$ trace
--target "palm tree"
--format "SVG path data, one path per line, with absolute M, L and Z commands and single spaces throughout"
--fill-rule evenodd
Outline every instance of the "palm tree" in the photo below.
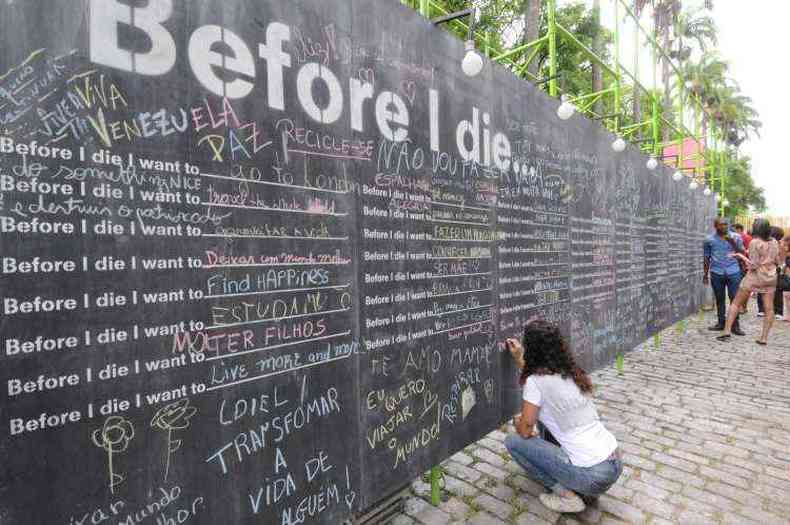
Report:
M 691 92 L 699 101 L 702 106 L 702 137 L 706 142 L 710 121 L 710 116 L 718 104 L 717 90 L 726 83 L 728 64 L 715 53 L 704 53 L 696 63 L 690 60 L 682 64 L 681 72 Z
M 592 14 L 593 24 L 593 33 L 592 50 L 598 57 L 603 56 L 602 49 L 602 40 L 600 20 L 600 0 L 593 0 Z M 599 92 L 603 90 L 603 81 L 602 68 L 597 62 L 593 61 L 591 68 L 592 78 L 592 92 Z M 593 111 L 599 115 L 603 115 L 603 103 L 599 100 L 594 104 Z
M 758 120 L 759 114 L 753 107 L 751 98 L 742 94 L 736 84 L 720 86 L 715 95 L 716 101 L 714 112 L 714 116 L 723 132 L 725 140 L 728 144 L 737 147 L 754 134 L 758 136 L 762 123 Z
M 690 40 L 695 42 L 701 52 L 705 53 L 711 45 L 715 46 L 718 42 L 716 25 L 712 17 L 698 9 L 691 11 L 681 12 L 675 20 L 674 29 L 675 40 L 677 44 L 675 48 L 670 51 L 670 56 L 675 59 L 681 62 L 689 60 L 694 48 L 688 44 Z
M 541 15 L 543 0 L 523 0 L 524 30 L 522 40 L 524 44 L 535 41 L 540 35 Z M 538 61 L 534 61 L 529 65 L 528 70 L 534 77 L 538 76 L 539 65 Z

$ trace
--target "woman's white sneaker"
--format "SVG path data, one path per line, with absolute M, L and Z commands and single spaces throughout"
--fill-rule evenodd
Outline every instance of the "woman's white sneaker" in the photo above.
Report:
M 586 507 L 584 502 L 577 494 L 573 493 L 572 496 L 564 497 L 554 493 L 549 493 L 547 494 L 540 494 L 539 499 L 543 505 L 550 509 L 560 513 L 578 513 L 584 511 Z

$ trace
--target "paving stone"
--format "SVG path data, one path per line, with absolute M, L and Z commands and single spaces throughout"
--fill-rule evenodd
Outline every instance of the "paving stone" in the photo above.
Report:
M 692 473 L 697 472 L 698 469 L 696 464 L 690 461 L 666 454 L 657 452 L 653 452 L 649 457 L 658 464 L 668 465 L 678 469 Z
M 762 474 L 757 476 L 756 482 L 762 485 L 768 485 L 784 491 L 788 494 L 788 498 L 790 499 L 790 481 L 786 481 L 769 475 Z M 787 468 L 790 469 L 790 464 Z
M 604 494 L 599 497 L 599 508 L 603 511 L 616 516 L 628 522 L 636 524 L 646 523 L 646 517 L 643 511 L 635 507 Z
M 742 519 L 742 516 L 755 523 L 758 523 L 762 525 L 786 525 L 790 524 L 790 518 L 786 514 L 781 517 L 773 513 L 766 512 L 761 509 L 747 507 L 743 507 L 735 511 L 738 513 L 725 513 L 723 521 L 726 523 L 738 523 L 737 519 Z
M 473 483 L 482 477 L 482 473 L 478 470 L 453 462 L 449 462 L 444 467 L 446 472 L 465 481 Z
M 502 525 L 503 521 L 499 518 L 485 512 L 479 512 L 467 518 L 466 525 Z
M 425 525 L 444 525 L 450 523 L 451 519 L 450 515 L 422 500 L 417 498 L 412 498 L 406 502 L 406 512 L 409 516 L 413 517 L 416 521 Z
M 614 518 L 610 516 L 604 516 L 601 522 L 600 521 L 601 525 L 629 525 L 628 522 L 623 521 L 619 519 Z
M 708 513 L 704 514 L 698 513 L 695 511 L 688 510 L 680 512 L 677 518 L 677 523 L 685 525 L 710 525 L 714 523 L 715 517 L 714 513 Z
M 391 525 L 414 525 L 415 521 L 410 517 L 404 514 L 402 514 L 397 516 L 392 520 Z
M 662 429 L 662 434 L 668 437 L 675 439 L 678 444 L 682 442 L 699 445 L 705 441 L 700 438 L 696 437 L 688 432 L 678 432 L 678 431 L 665 428 Z
M 700 474 L 712 480 L 725 483 L 744 489 L 750 489 L 752 482 L 739 476 L 734 475 L 729 472 L 724 471 L 717 468 L 713 468 L 705 466 L 700 466 Z
M 656 485 L 652 485 L 636 479 L 631 479 L 626 483 L 626 487 L 633 489 L 643 494 L 659 500 L 664 499 L 669 495 L 669 492 Z
M 477 458 L 496 467 L 503 468 L 506 462 L 502 457 L 488 449 L 480 447 L 472 453 Z
M 532 495 L 523 495 L 514 500 L 515 505 L 521 510 L 526 510 L 531 513 L 536 515 L 547 521 L 556 522 L 561 515 L 558 513 L 544 506 L 536 496 Z
M 628 488 L 618 480 L 618 482 L 609 488 L 606 494 L 621 500 L 628 500 L 634 495 L 634 490 Z
M 778 468 L 769 466 L 765 467 L 765 471 L 768 475 L 788 481 L 790 481 L 790 462 L 789 460 L 785 469 Z
M 678 441 L 674 447 L 674 451 L 681 451 L 694 454 L 698 456 L 707 457 L 711 457 L 716 459 L 720 459 L 725 454 L 718 452 L 710 451 L 706 449 L 703 445 L 699 444 L 695 444 Z
M 444 481 L 445 481 L 444 488 L 447 492 L 463 498 L 464 497 L 470 497 L 479 493 L 480 489 L 460 479 L 450 476 L 445 476 Z
M 462 465 L 467 466 L 475 460 L 471 456 L 462 451 L 455 454 L 448 459 Z
M 523 475 L 510 476 L 505 482 L 519 491 L 530 494 L 537 497 L 540 494 L 545 492 L 545 488 L 541 484 L 530 479 Z
M 463 519 L 468 515 L 472 513 L 472 509 L 465 503 L 456 497 L 450 497 L 447 501 L 443 501 L 439 506 L 440 509 L 454 518 L 459 519 Z
M 725 454 L 732 456 L 738 457 L 742 459 L 749 457 L 750 453 L 742 448 L 734 447 L 735 446 L 721 444 L 714 441 L 706 441 L 703 446 L 708 450 L 716 451 Z
M 653 517 L 650 521 L 650 525 L 676 525 L 676 522 L 667 520 L 661 518 L 655 517 Z
M 516 494 L 515 490 L 509 486 L 502 483 L 498 483 L 493 486 L 485 485 L 481 486 L 482 490 L 500 500 L 506 502 L 508 502 L 514 498 Z
M 507 434 L 500 429 L 492 431 L 487 437 L 491 439 L 503 442 L 506 438 Z
M 660 488 L 668 492 L 679 492 L 682 486 L 681 483 L 667 479 L 651 472 L 641 471 L 638 479 L 646 484 Z
M 662 445 L 670 447 L 673 447 L 677 445 L 677 440 L 666 437 L 655 433 L 642 431 L 643 430 L 637 430 L 633 432 L 634 436 L 661 444 Z
M 755 474 L 754 470 L 750 470 L 747 468 L 743 468 L 743 466 L 736 466 L 731 464 L 724 461 L 721 461 L 714 465 L 714 468 L 726 472 L 730 474 L 747 480 L 752 479 Z
M 555 523 L 555 521 L 548 521 L 541 517 L 531 513 L 525 512 L 517 517 L 515 521 L 516 525 L 549 525 Z
M 707 491 L 716 493 L 736 501 L 742 504 L 747 504 L 754 501 L 754 496 L 751 494 L 733 486 L 717 482 L 715 482 L 706 484 L 705 489 Z
M 490 437 L 486 437 L 477 442 L 478 445 L 485 447 L 494 452 L 498 454 L 508 455 L 509 454 L 504 444 L 504 440 L 498 440 Z
M 700 490 L 692 487 L 684 487 L 682 494 L 688 497 L 715 507 L 720 510 L 731 511 L 735 509 L 737 505 L 736 502 L 724 496 L 712 492 Z
M 506 479 L 510 474 L 506 471 L 500 468 L 498 468 L 487 463 L 477 463 L 473 465 L 473 468 L 494 478 L 501 481 Z
M 654 462 L 632 454 L 623 454 L 622 459 L 623 463 L 633 466 L 633 467 L 645 470 L 656 470 L 656 465 Z
M 473 502 L 476 507 L 481 508 L 499 517 L 503 520 L 507 519 L 514 511 L 513 507 L 508 503 L 502 501 L 488 494 L 481 494 L 474 499 Z
M 598 524 L 603 517 L 603 513 L 598 506 L 597 501 L 595 505 L 588 505 L 583 512 L 576 514 L 577 519 L 582 522 L 588 524 Z
M 412 493 L 421 497 L 426 497 L 430 495 L 431 491 L 431 484 L 424 482 L 422 478 L 418 478 L 418 479 L 412 482 L 411 487 Z
M 646 512 L 652 514 L 668 519 L 672 518 L 674 507 L 670 504 L 648 496 L 640 492 L 634 494 L 631 503 L 633 506 Z

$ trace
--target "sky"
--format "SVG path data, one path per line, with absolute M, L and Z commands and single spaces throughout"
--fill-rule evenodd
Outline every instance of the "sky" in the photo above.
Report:
M 752 175 L 757 186 L 764 188 L 769 214 L 790 216 L 790 164 L 785 159 L 790 155 L 790 146 L 785 139 L 790 135 L 790 106 L 784 100 L 785 91 L 790 89 L 790 69 L 786 64 L 786 49 L 790 46 L 787 23 L 790 18 L 790 0 L 714 0 L 713 16 L 718 28 L 719 42 L 717 50 L 724 60 L 730 63 L 730 74 L 739 84 L 743 93 L 751 98 L 763 124 L 759 137 L 754 137 L 742 145 L 741 150 L 752 157 Z M 634 61 L 634 40 L 633 29 L 621 26 L 621 64 L 632 70 Z M 640 46 L 640 81 L 647 87 L 652 86 L 652 56 L 645 47 Z M 602 23 L 610 28 L 614 23 L 613 0 L 602 0 Z M 684 6 L 702 6 L 703 0 L 684 0 Z M 646 14 L 642 20 L 643 27 L 650 28 L 650 23 Z M 563 5 L 577 0 L 559 0 L 558 4 Z M 621 8 L 620 16 L 626 15 Z M 592 0 L 585 0 L 591 6 Z
M 742 147 L 753 159 L 752 175 L 757 185 L 764 188 L 770 211 L 774 215 L 790 216 L 790 177 L 788 163 L 788 126 L 790 122 L 790 108 L 785 97 L 790 79 L 785 53 L 788 47 L 787 21 L 790 17 L 790 3 L 786 0 L 756 0 L 746 3 L 739 0 L 714 0 L 714 15 L 720 35 L 719 52 L 729 62 L 732 73 L 746 95 L 751 97 L 763 123 L 760 137 L 751 140 Z

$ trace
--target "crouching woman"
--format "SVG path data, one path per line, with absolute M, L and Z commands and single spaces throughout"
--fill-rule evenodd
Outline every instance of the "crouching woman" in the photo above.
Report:
M 591 398 L 592 383 L 585 371 L 578 367 L 558 327 L 545 321 L 538 320 L 528 323 L 524 330 L 523 345 L 515 339 L 507 339 L 508 348 L 522 371 L 523 401 L 521 415 L 513 419 L 517 434 L 508 436 L 505 443 L 514 460 L 525 470 L 528 477 L 542 484 L 549 492 L 540 495 L 540 501 L 547 507 L 558 512 L 582 512 L 585 508 L 583 497 L 592 499 L 608 490 L 619 478 L 623 468 L 615 438 L 602 424 Z M 534 428 L 537 421 L 541 422 L 561 445 L 557 446 L 537 436 Z

